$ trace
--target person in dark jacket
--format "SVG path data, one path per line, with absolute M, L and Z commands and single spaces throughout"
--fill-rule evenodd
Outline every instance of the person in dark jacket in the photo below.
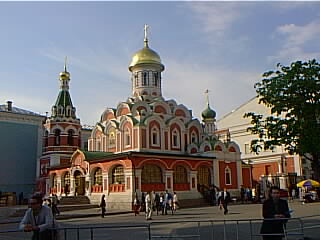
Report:
M 101 212 L 101 217 L 104 218 L 106 211 L 106 205 L 105 196 L 103 193 L 100 204 Z
M 225 216 L 228 212 L 228 204 L 231 200 L 230 194 L 225 187 L 223 192 L 221 192 L 220 201 L 219 201 L 222 206 L 223 206 Z
M 282 218 L 290 218 L 290 214 L 287 201 L 280 198 L 280 190 L 277 186 L 270 187 L 270 194 L 269 198 L 263 204 L 263 215 L 264 221 L 263 221 L 260 233 L 263 234 L 280 234 L 278 235 L 263 235 L 263 240 L 281 240 L 283 237 L 284 227 L 287 220 Z

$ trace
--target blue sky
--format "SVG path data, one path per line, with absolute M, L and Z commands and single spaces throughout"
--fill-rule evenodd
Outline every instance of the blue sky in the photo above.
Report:
M 128 68 L 132 55 L 143 47 L 143 24 L 149 24 L 149 39 L 150 47 L 158 52 L 166 69 L 163 73 L 163 96 L 167 99 L 173 99 L 193 110 L 194 117 L 199 117 L 201 112 L 205 107 L 204 91 L 209 88 L 210 106 L 216 110 L 218 119 L 255 96 L 254 83 L 260 80 L 263 72 L 274 69 L 277 63 L 287 64 L 296 60 L 305 60 L 316 58 L 319 62 L 320 52 L 320 2 L 191 2 L 0 2 L 0 85 L 0 104 L 4 104 L 7 100 L 11 100 L 15 106 L 43 114 L 50 111 L 56 99 L 59 89 L 58 75 L 63 69 L 64 57 L 68 55 L 68 70 L 71 75 L 70 90 L 73 102 L 77 109 L 77 114 L 83 124 L 95 125 L 105 107 L 116 107 L 119 102 L 124 101 L 131 95 L 130 75 Z

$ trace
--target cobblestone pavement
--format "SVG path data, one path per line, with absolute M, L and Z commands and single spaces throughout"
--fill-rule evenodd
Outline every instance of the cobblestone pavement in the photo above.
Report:
M 66 240 L 81 239 L 89 239 L 102 240 L 114 240 L 121 239 L 140 240 L 149 239 L 149 234 L 148 227 L 151 222 L 151 237 L 169 235 L 174 238 L 169 239 L 199 239 L 231 240 L 241 239 L 245 240 L 250 239 L 250 231 L 254 234 L 258 234 L 260 229 L 261 221 L 254 222 L 250 227 L 248 219 L 261 219 L 261 211 L 262 205 L 258 204 L 245 204 L 243 205 L 231 205 L 229 208 L 229 214 L 223 215 L 222 211 L 216 206 L 209 207 L 182 209 L 178 210 L 174 215 L 158 215 L 154 214 L 152 221 L 146 221 L 142 212 L 138 217 L 131 214 L 111 215 L 104 218 L 99 217 L 81 218 L 76 218 L 58 221 L 61 227 L 102 227 L 106 226 L 111 228 L 103 228 L 95 229 L 92 233 L 89 229 L 77 231 L 76 229 L 66 231 Z M 299 202 L 290 203 L 290 207 L 293 211 L 293 217 L 298 218 L 307 216 L 318 215 L 314 217 L 302 218 L 306 227 L 312 226 L 320 223 L 320 203 L 302 204 Z M 10 240 L 31 239 L 31 235 L 27 233 L 7 233 L 5 234 L 0 234 L 0 240 Z M 313 229 L 305 229 L 305 236 L 309 239 L 316 240 L 320 240 L 320 227 Z M 0 224 L 0 231 L 14 229 L 16 229 L 17 224 Z M 288 229 L 292 229 L 299 226 L 299 220 L 290 220 L 287 225 Z M 292 236 L 287 239 L 302 239 L 297 236 Z M 262 239 L 259 236 L 253 236 L 252 240 Z M 61 234 L 61 240 L 65 240 L 63 231 Z M 234 221 L 239 219 L 243 221 L 237 223 Z M 226 239 L 223 238 L 225 231 Z M 136 226 L 132 228 L 127 225 Z M 200 224 L 195 221 L 202 221 Z M 170 238 L 161 238 L 165 240 Z

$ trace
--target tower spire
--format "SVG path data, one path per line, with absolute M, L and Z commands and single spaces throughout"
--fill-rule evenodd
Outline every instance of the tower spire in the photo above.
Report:
M 145 24 L 144 27 L 144 46 L 147 47 L 148 47 L 148 31 L 149 25 Z
M 209 91 L 210 90 L 206 89 L 205 94 L 207 105 L 208 107 L 209 105 Z
M 64 70 L 64 72 L 67 72 L 67 56 L 65 56 Z

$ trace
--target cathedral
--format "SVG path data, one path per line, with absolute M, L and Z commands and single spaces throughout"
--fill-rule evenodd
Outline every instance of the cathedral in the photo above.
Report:
M 141 196 L 143 192 L 153 191 L 157 192 L 176 191 L 180 200 L 202 199 L 204 190 L 214 186 L 221 189 L 226 188 L 235 196 L 239 194 L 240 185 L 251 187 L 251 168 L 241 162 L 239 146 L 228 137 L 220 140 L 216 125 L 216 112 L 210 107 L 208 95 L 206 107 L 202 113 L 202 122 L 192 116 L 192 110 L 172 99 L 165 99 L 162 95 L 162 77 L 165 67 L 158 53 L 150 48 L 146 27 L 145 29 L 143 48 L 134 54 L 128 68 L 131 73 L 132 94 L 126 100 L 121 102 L 114 108 L 108 108 L 103 111 L 92 131 L 88 141 L 88 151 L 80 149 L 81 127 L 80 121 L 76 116 L 76 110 L 72 103 L 69 91 L 70 74 L 66 69 L 60 73 L 60 92 L 51 114 L 46 121 L 45 126 L 43 155 L 40 162 L 42 178 L 38 181 L 42 191 L 47 194 L 68 195 L 86 195 L 92 203 L 98 203 L 104 193 L 109 208 L 120 209 L 130 209 L 135 195 Z

